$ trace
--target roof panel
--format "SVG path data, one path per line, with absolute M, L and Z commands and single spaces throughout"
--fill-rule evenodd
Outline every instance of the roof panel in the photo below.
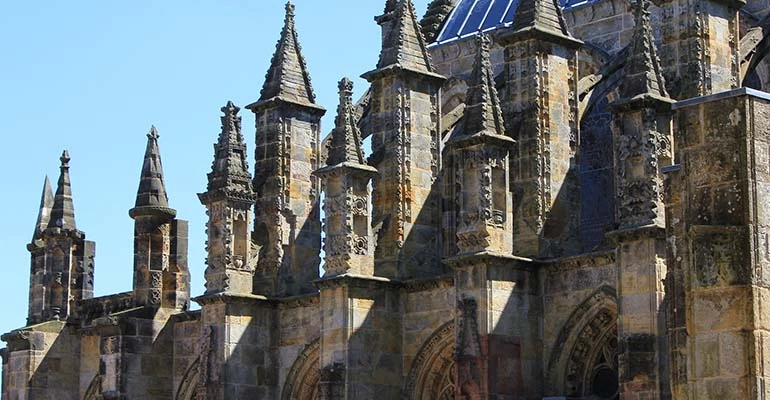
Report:
M 520 0 L 459 0 L 447 19 L 433 46 L 442 44 L 473 35 L 477 33 L 494 29 L 500 26 L 509 26 L 513 23 Z M 592 3 L 598 0 L 558 0 L 559 5 L 565 9 L 576 7 Z
M 480 31 L 489 10 L 492 0 L 476 0 L 470 12 L 467 20 L 463 28 L 460 33 L 460 37 Z
M 485 31 L 491 28 L 494 28 L 502 23 L 506 14 L 509 9 L 515 9 L 518 3 L 518 0 L 494 0 L 492 6 L 488 15 L 481 27 L 481 31 Z

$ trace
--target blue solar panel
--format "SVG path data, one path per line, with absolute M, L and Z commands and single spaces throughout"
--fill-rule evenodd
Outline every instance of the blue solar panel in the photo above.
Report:
M 518 0 L 511 1 L 509 0 L 494 0 L 488 16 L 485 20 L 481 28 L 482 31 L 495 27 L 501 24 L 504 16 L 509 7 L 515 9 L 518 4 Z
M 446 40 L 456 38 L 463 26 L 471 9 L 475 2 L 475 0 L 461 0 L 450 15 L 449 19 L 445 25 L 438 39 L 439 43 Z
M 469 36 L 478 32 L 487 31 L 502 25 L 509 25 L 513 22 L 520 0 L 460 0 L 449 16 L 441 32 L 436 40 L 436 44 L 442 44 L 460 38 Z M 598 0 L 559 0 L 559 5 L 563 8 L 570 8 L 592 3 Z
M 482 24 L 491 4 L 492 0 L 476 0 L 476 1 L 472 8 L 466 23 L 460 33 L 460 36 L 464 36 L 468 34 L 474 33 L 479 31 Z
M 503 19 L 503 22 L 507 24 L 513 22 L 515 15 L 516 11 L 518 7 L 519 0 L 513 0 L 512 3 L 514 3 L 508 10 L 506 14 Z

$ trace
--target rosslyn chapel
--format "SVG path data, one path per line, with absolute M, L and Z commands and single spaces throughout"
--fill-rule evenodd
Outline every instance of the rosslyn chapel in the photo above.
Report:
M 197 196 L 207 210 L 207 243 L 188 243 L 188 225 L 169 203 L 164 182 L 158 131 L 149 131 L 134 208 L 133 291 L 94 298 L 95 246 L 76 223 L 68 152 L 62 154 L 58 182 L 45 184 L 33 237 L 27 246 L 30 256 L 28 321 L 21 328 L 2 334 L 2 400 L 275 400 L 458 399 L 471 400 L 664 399 L 687 400 L 770 399 L 770 92 L 770 0 L 433 0 L 423 15 L 409 0 L 384 0 L 384 10 L 375 20 L 382 30 L 379 61 L 361 76 L 369 83 L 365 96 L 354 99 L 351 79 L 339 80 L 339 104 L 317 104 L 295 23 L 295 5 L 287 3 L 284 24 L 259 98 L 242 108 L 228 101 L 221 109 L 221 131 L 215 141 L 211 171 Z M 187 255 L 188 245 L 206 247 L 205 291 L 191 294 Z M 319 125 L 327 107 L 337 114 L 328 136 Z M 241 114 L 254 113 L 255 130 L 242 129 Z

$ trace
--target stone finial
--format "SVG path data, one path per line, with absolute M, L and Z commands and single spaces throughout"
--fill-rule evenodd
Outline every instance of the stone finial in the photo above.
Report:
M 456 0 L 432 0 L 427 9 L 426 13 L 420 22 L 421 27 L 427 43 L 433 42 L 438 36 L 446 20 L 454 7 Z
M 415 9 L 411 0 L 398 0 L 393 9 L 394 17 L 390 23 L 395 25 L 384 38 L 377 69 L 382 69 L 387 67 L 396 66 L 420 72 L 434 73 L 430 55 L 427 50 L 421 26 L 417 22 Z
M 252 186 L 252 178 L 248 166 L 246 154 L 247 150 L 244 138 L 242 134 L 242 119 L 238 114 L 240 110 L 232 101 L 228 101 L 221 109 L 224 115 L 220 117 L 221 123 L 221 131 L 217 142 L 214 146 L 214 160 L 212 164 L 212 170 L 208 175 L 208 187 L 206 193 L 199 194 L 199 198 L 205 204 L 209 202 L 210 198 L 218 193 L 236 199 L 241 199 L 250 203 L 254 201 L 254 194 Z
M 46 176 L 44 181 L 44 185 L 41 198 L 37 220 L 33 237 L 33 242 L 38 239 L 40 239 L 43 233 L 48 226 L 49 225 L 51 213 L 54 202 L 54 197 L 49 178 Z
M 662 73 L 655 43 L 653 39 L 649 8 L 650 4 L 649 0 L 638 0 L 635 6 L 635 12 L 636 24 L 624 68 L 625 78 L 621 84 L 620 93 L 621 101 L 642 97 L 665 99 L 669 98 L 665 85 L 665 81 Z
M 61 163 L 60 170 L 60 175 L 58 180 L 56 194 L 55 194 L 48 225 L 48 228 L 57 228 L 63 230 L 77 231 L 75 219 L 69 172 L 69 163 L 71 159 L 67 150 L 64 150 L 60 159 Z
M 176 211 L 168 207 L 168 200 L 164 182 L 161 158 L 158 143 L 159 133 L 153 124 L 147 136 L 147 143 L 142 170 L 140 177 L 140 181 L 134 208 L 129 211 L 129 215 L 133 218 L 143 215 L 162 215 L 170 217 L 175 216 Z
M 359 131 L 357 127 L 357 122 L 355 110 L 355 105 L 352 98 L 353 92 L 353 82 L 345 76 L 338 84 L 339 90 L 339 103 L 335 125 L 331 138 L 327 162 L 330 166 L 346 162 L 360 164 L 364 164 L 364 160 Z
M 482 34 L 477 36 L 477 52 L 465 100 L 466 106 L 464 113 L 464 131 L 465 135 L 471 135 L 484 133 L 505 136 L 505 131 L 500 103 L 495 84 L 490 59 L 491 41 L 488 35 Z
M 399 0 L 386 0 L 386 4 L 384 10 L 384 14 L 388 14 L 391 13 L 396 10 Z
M 276 98 L 289 102 L 307 105 L 315 105 L 316 98 L 312 87 L 305 60 L 301 52 L 301 48 L 295 26 L 295 5 L 289 1 L 286 5 L 286 11 L 284 25 L 267 73 L 259 101 L 248 108 L 250 108 L 258 103 Z

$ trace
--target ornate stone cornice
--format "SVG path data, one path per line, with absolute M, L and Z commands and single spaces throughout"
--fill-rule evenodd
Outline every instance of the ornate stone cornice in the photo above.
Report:
M 509 264 L 513 267 L 529 269 L 534 267 L 534 263 L 532 259 L 515 256 L 513 255 L 487 251 L 461 254 L 457 256 L 449 258 L 443 260 L 444 263 L 452 268 L 457 269 L 465 268 L 475 266 L 479 264 Z
M 222 293 L 217 293 L 205 295 L 193 298 L 192 300 L 196 302 L 201 306 L 220 303 L 230 304 L 239 303 L 245 303 L 257 305 L 258 304 L 269 304 L 273 303 L 270 298 L 260 295 L 232 294 L 231 293 L 221 292 Z
M 421 78 L 425 78 L 437 85 L 441 85 L 448 79 L 444 76 L 433 72 L 422 71 L 404 66 L 398 65 L 391 65 L 386 67 L 376 69 L 362 74 L 361 77 L 371 83 L 372 82 L 382 77 L 389 76 L 401 76 L 409 78 L 412 77 Z
M 314 281 L 313 284 L 320 289 L 325 289 L 341 287 L 372 288 L 370 289 L 389 288 L 397 288 L 401 286 L 401 282 L 381 277 L 352 274 L 343 274 L 328 278 L 324 278 Z
M 649 238 L 656 239 L 665 239 L 665 228 L 657 225 L 647 225 L 644 226 L 621 229 L 609 232 L 605 235 L 609 240 L 616 244 L 622 242 L 632 241 Z
M 320 293 L 311 293 L 308 294 L 277 299 L 275 300 L 279 309 L 305 308 L 306 307 L 315 305 L 320 304 Z
M 599 266 L 614 264 L 616 255 L 615 249 L 603 251 L 590 253 L 569 257 L 554 259 L 546 261 L 538 261 L 537 263 L 550 272 L 562 271 L 583 268 L 590 265 Z
M 454 287 L 455 284 L 454 279 L 454 275 L 445 275 L 443 276 L 403 281 L 403 287 L 407 293 L 419 292 Z

